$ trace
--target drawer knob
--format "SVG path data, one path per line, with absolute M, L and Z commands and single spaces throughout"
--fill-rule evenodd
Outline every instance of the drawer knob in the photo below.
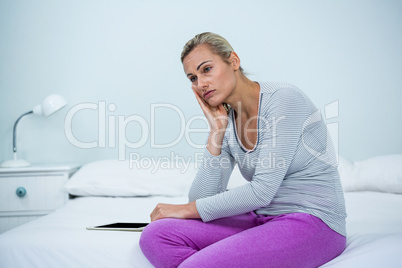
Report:
M 20 197 L 24 197 L 26 194 L 26 189 L 23 187 L 18 187 L 16 191 L 16 194 Z

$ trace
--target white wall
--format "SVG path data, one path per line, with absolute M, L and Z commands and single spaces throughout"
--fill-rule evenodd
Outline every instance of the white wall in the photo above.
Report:
M 118 149 L 106 140 L 104 148 L 81 149 L 71 144 L 64 134 L 64 121 L 69 110 L 79 104 L 103 102 L 116 105 L 116 111 L 105 111 L 106 119 L 136 115 L 145 119 L 146 124 L 150 125 L 151 103 L 167 103 L 175 106 L 185 114 L 185 124 L 191 118 L 202 113 L 192 94 L 189 83 L 185 78 L 179 58 L 184 43 L 198 33 L 208 31 L 219 33 L 228 39 L 242 60 L 242 66 L 257 80 L 287 81 L 296 85 L 308 94 L 320 109 L 334 101 L 339 101 L 339 116 L 328 121 L 339 125 L 339 153 L 354 161 L 381 154 L 402 153 L 401 122 L 402 109 L 400 105 L 402 77 L 402 1 L 339 0 L 335 1 L 308 0 L 266 1 L 82 1 L 26 1 L 2 0 L 0 6 L 0 162 L 12 158 L 12 127 L 18 116 L 30 109 L 48 95 L 54 93 L 62 94 L 69 102 L 68 107 L 48 118 L 30 116 L 21 120 L 18 130 L 18 143 L 20 156 L 33 163 L 86 162 L 102 159 L 118 157 Z M 180 118 L 173 109 L 160 108 L 156 110 L 155 142 L 166 144 L 176 139 L 180 133 Z M 98 112 L 88 109 L 75 114 L 71 127 L 76 138 L 84 142 L 99 141 Z M 150 148 L 150 139 L 140 148 L 126 151 L 136 152 L 143 156 L 169 156 L 172 151 L 183 157 L 193 157 L 196 151 L 184 138 L 176 146 L 163 149 Z M 127 139 L 136 142 L 142 137 L 140 123 L 131 122 L 126 128 Z M 201 144 L 205 141 L 206 133 L 197 133 L 190 136 L 193 142 Z M 198 119 L 192 126 L 205 127 L 204 123 Z M 118 137 L 124 129 L 110 130 Z M 124 141 L 116 136 L 116 143 Z

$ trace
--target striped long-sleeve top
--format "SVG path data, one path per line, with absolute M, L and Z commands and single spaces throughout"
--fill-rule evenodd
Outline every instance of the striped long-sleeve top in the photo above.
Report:
M 203 159 L 189 193 L 189 202 L 196 200 L 197 210 L 204 222 L 220 218 L 232 216 L 252 211 L 258 214 L 271 215 L 299 212 L 311 214 L 323 220 L 330 228 L 346 237 L 345 219 L 346 213 L 343 192 L 339 177 L 335 152 L 325 124 L 321 117 L 321 113 L 303 92 L 290 83 L 260 83 L 259 103 L 257 125 L 257 142 L 252 150 L 246 149 L 241 143 L 236 130 L 234 111 L 231 109 L 220 156 L 213 156 L 205 147 Z M 242 175 L 249 183 L 230 190 L 226 190 L 233 168 L 237 164 Z

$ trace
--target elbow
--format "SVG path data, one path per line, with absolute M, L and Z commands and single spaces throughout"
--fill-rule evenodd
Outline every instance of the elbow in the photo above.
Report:
M 188 202 L 190 203 L 194 201 L 195 201 L 200 198 L 198 193 L 195 192 L 190 190 L 189 194 L 188 195 Z
M 211 197 L 219 193 L 220 192 L 212 191 L 202 191 L 204 192 L 196 191 L 191 191 L 191 189 L 188 195 L 188 199 L 190 203 L 191 202 L 195 201 L 199 199 L 208 198 L 206 197 Z
M 194 201 L 196 201 L 196 199 L 192 196 L 189 195 L 188 198 L 188 203 L 190 203 Z

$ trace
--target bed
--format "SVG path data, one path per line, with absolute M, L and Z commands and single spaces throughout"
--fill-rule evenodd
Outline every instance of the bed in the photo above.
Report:
M 196 171 L 196 167 L 179 170 L 170 168 L 160 169 L 156 172 L 148 170 L 128 169 L 126 162 L 106 160 L 88 164 L 76 173 L 66 185 L 65 190 L 78 197 L 70 199 L 67 204 L 48 215 L 8 231 L 0 235 L 0 267 L 137 267 L 146 268 L 152 266 L 143 255 L 138 244 L 141 233 L 135 232 L 101 231 L 86 230 L 87 226 L 117 222 L 138 222 L 149 221 L 149 213 L 157 203 L 184 203 L 187 199 L 185 194 Z M 321 267 L 402 267 L 402 192 L 399 192 L 402 182 L 401 169 L 399 165 L 402 161 L 402 155 L 380 157 L 353 163 L 341 159 L 339 168 L 345 193 L 345 197 L 348 216 L 347 221 L 347 247 L 344 253 Z M 242 184 L 239 171 L 234 170 L 229 188 Z

